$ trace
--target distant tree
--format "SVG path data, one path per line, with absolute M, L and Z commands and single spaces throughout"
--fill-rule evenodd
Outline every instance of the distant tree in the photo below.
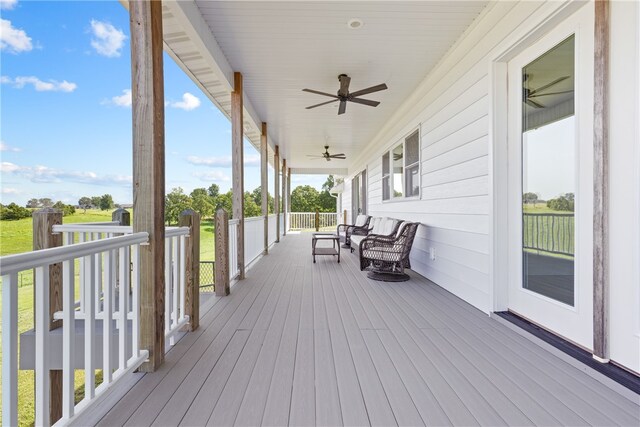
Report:
M 48 207 L 52 207 L 53 205 L 53 201 L 49 198 L 42 198 L 40 199 L 39 200 L 39 205 L 46 208 Z
M 291 212 L 315 212 L 316 208 L 320 208 L 319 203 L 319 193 L 315 188 L 309 185 L 299 186 L 294 189 L 291 194 Z
M 192 207 L 192 201 L 190 197 L 184 193 L 182 188 L 178 187 L 173 189 L 165 198 L 165 218 L 169 225 L 178 223 L 179 216 L 181 212 Z
M 59 209 L 63 211 L 63 216 L 68 216 L 74 214 L 76 211 L 74 206 L 65 204 L 63 202 L 59 201 L 53 205 L 53 208 Z
M 532 192 L 528 192 L 523 194 L 523 203 L 528 204 L 533 204 L 537 203 L 539 198 L 537 194 Z
M 322 190 L 328 192 L 336 185 L 335 180 L 333 175 L 329 175 L 327 178 L 327 179 L 323 185 L 322 186 Z
M 260 216 L 261 214 L 261 206 L 255 202 L 251 192 L 245 192 L 244 203 L 244 214 L 245 218 Z
M 318 199 L 318 207 L 321 212 L 336 212 L 337 207 L 336 204 L 336 198 L 331 195 L 329 191 L 336 185 L 333 175 L 329 175 L 326 181 L 322 186 L 322 190 L 319 194 Z
M 95 196 L 91 197 L 91 204 L 94 209 L 98 209 L 100 207 L 101 197 L 99 196 Z
M 228 212 L 230 218 L 232 218 L 232 205 L 233 193 L 230 189 L 227 193 L 223 193 L 219 195 L 216 199 L 216 211 L 221 208 Z
M 32 209 L 40 207 L 40 203 L 38 199 L 34 198 L 33 198 L 29 200 L 26 205 L 27 208 L 32 208 Z
M 92 207 L 92 201 L 90 197 L 81 197 L 78 202 L 78 206 L 83 209 L 86 214 L 86 210 Z
M 575 198 L 573 193 L 567 193 L 556 198 L 547 201 L 547 207 L 553 210 L 560 211 L 568 211 L 573 212 L 575 207 Z
M 202 188 L 196 188 L 191 192 L 190 196 L 192 200 L 192 209 L 199 213 L 203 219 L 211 216 L 214 210 L 214 204 L 206 189 Z
M 255 203 L 261 208 L 262 204 L 262 193 L 261 186 L 259 186 L 251 192 L 251 196 Z M 273 213 L 274 204 L 274 200 L 270 193 L 267 193 L 267 200 L 268 200 L 267 204 L 269 209 L 269 213 Z
M 19 219 L 31 217 L 32 211 L 24 207 L 20 206 L 15 203 L 11 203 L 10 205 L 4 206 L 0 204 L 0 219 L 3 220 L 19 220 Z
M 220 194 L 220 190 L 218 185 L 216 184 L 212 184 L 208 187 L 207 191 L 210 197 L 215 198 L 219 196 Z
M 114 207 L 114 202 L 112 196 L 109 194 L 104 194 L 104 195 L 100 197 L 99 208 L 102 210 L 106 210 L 113 209 Z

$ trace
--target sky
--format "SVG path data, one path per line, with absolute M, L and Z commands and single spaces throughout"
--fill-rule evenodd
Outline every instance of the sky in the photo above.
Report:
M 126 10 L 118 1 L 38 1 L 0 0 L 0 198 L 3 204 L 14 202 L 23 205 L 31 198 L 49 198 L 75 204 L 80 197 L 112 194 L 116 203 L 132 203 L 131 95 L 129 18 Z M 231 188 L 231 123 L 165 53 L 164 58 L 165 112 L 166 192 L 181 186 L 186 192 L 215 183 L 225 192 Z M 245 190 L 252 190 L 260 185 L 259 153 L 245 141 Z M 294 176 L 291 187 L 307 184 L 320 188 L 327 176 Z M 269 171 L 269 189 L 273 193 L 273 170 Z

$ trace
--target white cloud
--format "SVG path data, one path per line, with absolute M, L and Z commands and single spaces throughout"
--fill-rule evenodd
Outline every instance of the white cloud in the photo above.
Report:
M 195 165 L 199 165 L 211 167 L 224 167 L 224 168 L 232 166 L 232 156 L 216 156 L 210 157 L 188 156 L 186 160 L 189 163 Z M 260 167 L 260 157 L 256 155 L 250 156 L 244 156 L 244 165 L 248 167 Z
M 207 171 L 209 172 L 195 173 L 192 175 L 196 177 L 202 181 L 209 182 L 229 182 L 230 178 L 229 176 L 220 171 Z
M 8 173 L 21 176 L 35 183 L 49 183 L 70 182 L 106 186 L 113 185 L 130 186 L 132 182 L 132 176 L 116 175 L 100 175 L 93 172 L 71 171 L 62 170 L 39 165 L 34 167 L 26 166 L 21 166 L 8 162 L 2 162 L 0 165 L 0 171 L 4 173 Z
M 98 54 L 108 57 L 119 57 L 121 53 L 121 50 L 127 37 L 122 31 L 116 28 L 111 23 L 94 20 L 91 20 L 91 29 L 94 37 L 91 40 L 91 46 L 96 50 Z
M 182 101 L 169 102 L 169 106 L 176 108 L 182 109 L 186 111 L 190 111 L 193 110 L 201 105 L 200 99 L 190 93 L 187 92 L 183 94 Z
M 0 83 L 5 84 L 12 84 L 16 88 L 24 88 L 27 84 L 31 84 L 36 91 L 49 91 L 68 92 L 72 92 L 77 88 L 77 84 L 64 80 L 61 82 L 54 80 L 44 81 L 34 76 L 19 76 L 13 79 L 7 76 L 2 76 L 0 79 Z
M 0 0 L 0 9 L 9 10 L 13 9 L 17 4 L 17 0 Z
M 2 194 L 13 195 L 21 194 L 21 191 L 17 189 L 5 187 L 1 189 L 1 192 Z
M 8 145 L 2 141 L 0 141 L 0 152 L 6 151 L 7 152 L 20 152 L 21 150 L 21 149 L 16 147 L 12 147 Z
M 26 33 L 24 30 L 15 28 L 9 20 L 0 19 L 0 50 L 16 54 L 22 52 L 27 52 L 33 49 L 32 40 Z M 3 7 L 4 9 L 4 2 Z
M 132 103 L 132 93 L 131 89 L 126 89 L 122 91 L 122 95 L 111 97 L 113 98 L 102 101 L 101 104 L 111 104 L 117 106 L 126 108 L 131 107 Z

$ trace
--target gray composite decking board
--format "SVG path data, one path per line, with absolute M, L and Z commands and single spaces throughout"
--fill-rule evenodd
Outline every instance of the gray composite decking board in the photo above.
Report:
M 320 281 L 325 304 L 333 355 L 342 413 L 342 419 L 345 425 L 369 425 L 369 419 L 361 387 L 347 339 L 342 320 L 339 313 L 330 287 L 328 271 L 317 264 Z
M 340 265 L 336 263 L 332 263 L 329 268 L 330 284 L 327 288 L 333 292 L 333 300 L 336 304 L 345 333 L 361 388 L 362 393 L 370 423 L 374 425 L 386 426 L 397 424 L 397 422 L 384 389 L 381 382 L 356 321 L 355 312 L 359 312 L 362 318 L 366 318 L 363 309 L 354 304 L 350 306 L 343 292 L 344 271 L 336 272 Z
M 241 425 L 257 425 L 261 423 L 273 376 L 278 353 L 291 301 L 291 296 L 297 282 L 295 279 L 296 275 L 293 266 L 289 270 L 287 280 L 293 279 L 294 285 L 285 287 L 268 328 L 264 343 L 261 349 L 236 417 L 235 423 Z
M 424 421 L 416 408 L 416 406 L 403 381 L 397 371 L 391 359 L 384 348 L 377 334 L 377 330 L 363 330 L 362 335 L 384 388 L 396 419 L 398 425 L 403 426 L 416 426 L 425 425 Z
M 278 350 L 270 384 L 262 417 L 261 424 L 268 426 L 282 426 L 289 424 L 289 417 L 292 393 L 297 341 L 300 322 L 300 314 L 302 299 L 303 287 L 308 286 L 305 282 L 305 267 L 299 266 L 295 270 L 294 283 L 291 298 L 283 333 Z
M 514 350 L 523 349 L 510 359 L 523 363 L 523 369 L 529 368 L 534 371 L 534 376 L 546 378 L 545 385 L 546 390 L 552 387 L 556 392 L 555 397 L 565 402 L 567 407 L 571 408 L 589 423 L 595 425 L 621 424 L 626 425 L 638 421 L 638 409 L 627 399 L 622 399 L 603 385 L 574 367 L 562 361 L 526 339 L 494 322 L 496 324 L 489 323 L 492 328 L 477 332 L 481 335 L 486 334 L 487 339 L 493 340 L 496 348 L 504 347 L 505 351 L 510 352 Z M 439 294 L 436 298 L 441 298 L 443 307 L 452 303 L 446 295 Z M 426 301 L 427 307 L 436 312 L 441 309 L 436 305 L 431 305 Z M 516 346 L 504 346 L 511 340 Z M 611 396 L 617 396 L 616 400 L 611 402 Z M 531 358 L 536 359 L 536 363 L 531 363 Z M 578 394 L 571 390 L 579 390 Z
M 144 375 L 101 421 L 101 425 L 150 425 L 205 425 L 331 425 L 354 424 L 447 425 L 529 425 L 640 425 L 640 405 L 618 394 L 601 383 L 424 278 L 410 272 L 411 281 L 402 283 L 371 282 L 360 270 L 357 255 L 345 252 L 339 265 L 334 257 L 320 257 L 313 265 L 310 254 L 310 234 L 288 235 L 248 272 L 247 279 L 235 285 L 230 296 L 222 298 L 201 318 L 201 329 L 182 338 L 166 356 L 166 362 L 157 373 Z
M 202 351 L 194 352 L 193 358 L 198 358 L 196 362 L 190 364 L 190 371 L 182 378 L 182 382 L 158 415 L 158 419 L 166 423 L 175 425 L 179 423 L 189 409 L 201 395 L 207 395 L 203 390 L 205 383 L 211 378 L 215 378 L 211 381 L 219 381 L 219 377 L 212 374 L 216 367 L 213 363 L 220 357 L 220 352 L 229 341 L 240 324 L 245 319 L 247 311 L 253 307 L 257 308 L 262 300 L 261 296 L 272 291 L 273 286 L 277 279 L 277 269 L 272 269 L 267 272 L 262 271 L 265 275 L 265 284 L 261 288 L 255 287 L 242 287 L 250 290 L 248 295 L 225 322 L 220 322 L 212 326 L 211 338 L 202 344 Z M 206 409 L 216 402 L 209 398 L 205 405 Z M 210 414 L 210 410 L 203 422 L 204 423 Z M 195 407 L 203 406 L 196 403 Z
M 390 355 L 397 351 L 403 352 L 414 366 L 451 423 L 455 425 L 478 425 L 478 422 L 462 400 L 444 378 L 438 370 L 420 349 L 401 324 L 398 316 L 403 314 L 393 311 L 388 305 L 386 295 L 381 296 L 380 289 L 384 284 L 370 281 L 363 277 L 357 282 L 364 281 L 362 288 L 364 292 L 368 294 L 372 305 L 376 307 L 385 319 L 390 331 L 394 332 L 389 335 L 380 334 L 382 342 Z
M 298 426 L 311 426 L 315 424 L 316 418 L 315 391 L 315 376 L 313 306 L 313 284 L 310 265 L 305 267 L 302 291 L 301 309 L 295 351 L 294 373 L 293 377 L 289 415 L 288 420 L 290 424 Z
M 284 304 L 288 305 L 288 297 L 291 286 L 285 286 L 290 264 L 286 264 L 281 270 L 276 286 L 275 291 L 270 294 L 261 310 L 256 322 L 245 326 L 253 328 L 248 342 L 233 370 L 208 420 L 206 425 L 228 426 L 234 423 L 253 374 L 267 335 L 275 333 L 281 333 L 284 317 L 281 309 Z M 272 322 L 275 322 L 274 327 L 270 328 Z M 278 322 L 282 317 L 282 323 Z
M 159 417 L 160 422 L 170 424 L 174 421 L 180 421 L 176 416 L 180 413 L 175 406 L 166 404 L 172 399 L 182 401 L 177 406 L 183 409 L 188 398 L 195 396 L 202 383 L 207 376 L 233 336 L 238 323 L 242 320 L 247 308 L 255 303 L 253 295 L 257 290 L 248 294 L 249 300 L 245 297 L 233 312 L 231 316 L 222 321 L 213 323 L 209 329 L 185 357 L 184 369 L 174 369 L 173 374 L 164 379 L 159 391 L 148 398 L 145 402 L 126 423 L 134 426 L 147 425 Z M 269 289 L 269 286 L 263 286 L 263 290 Z

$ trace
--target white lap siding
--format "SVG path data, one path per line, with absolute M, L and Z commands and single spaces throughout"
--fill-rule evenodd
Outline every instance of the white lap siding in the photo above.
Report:
M 506 43 L 513 43 L 535 28 L 561 5 L 549 2 L 497 2 L 486 9 L 427 77 L 405 104 L 390 120 L 372 142 L 369 150 L 357 160 L 353 172 L 367 165 L 369 176 L 369 214 L 376 216 L 389 216 L 421 223 L 411 255 L 412 269 L 487 313 L 493 308 L 490 274 L 490 215 L 491 197 L 490 140 L 491 116 L 489 71 L 494 57 L 504 49 Z M 421 128 L 421 195 L 419 199 L 382 202 L 381 165 L 382 155 L 416 128 Z M 430 258 L 431 247 L 435 252 L 435 261 Z

